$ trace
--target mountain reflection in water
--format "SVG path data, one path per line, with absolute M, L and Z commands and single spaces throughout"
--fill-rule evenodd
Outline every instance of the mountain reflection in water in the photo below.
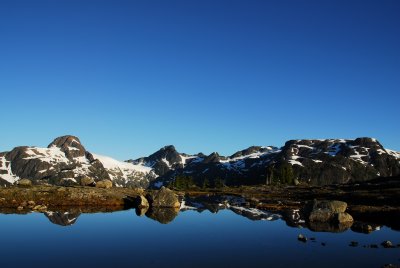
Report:
M 356 220 L 352 226 L 340 225 L 312 224 L 308 223 L 301 208 L 279 209 L 267 211 L 255 208 L 251 202 L 236 196 L 210 196 L 185 197 L 182 201 L 180 209 L 153 208 L 146 210 L 125 210 L 121 207 L 103 207 L 99 208 L 81 207 L 50 207 L 45 213 L 31 213 L 27 210 L 0 209 L 0 226 L 3 230 L 0 248 L 0 267 L 98 267 L 212 267 L 318 267 L 380 267 L 388 263 L 399 265 L 400 233 L 381 224 L 373 224 Z M 383 242 L 388 240 L 392 242 L 394 248 L 385 248 Z M 300 234 L 308 239 L 304 242 L 298 239 Z
M 135 208 L 136 215 L 140 217 L 147 217 L 162 224 L 168 224 L 175 220 L 175 218 L 186 211 L 195 211 L 201 214 L 204 210 L 215 214 L 223 210 L 228 210 L 240 216 L 253 221 L 270 221 L 283 220 L 287 226 L 306 228 L 316 232 L 333 232 L 331 233 L 343 232 L 351 228 L 353 232 L 370 233 L 381 228 L 380 225 L 362 222 L 339 224 L 311 222 L 307 222 L 301 209 L 287 209 L 272 211 L 268 211 L 250 207 L 248 202 L 242 197 L 225 195 L 213 195 L 209 196 L 186 197 L 182 200 L 180 209 L 176 208 Z M 102 213 L 111 212 L 122 210 L 119 208 L 84 208 L 78 207 L 68 208 L 64 207 L 59 209 L 55 207 L 44 213 L 51 223 L 62 226 L 69 226 L 77 223 L 78 217 L 82 214 L 104 212 Z M 3 213 L 9 214 L 14 213 L 22 214 L 21 212 L 8 209 L 5 212 L 3 208 Z

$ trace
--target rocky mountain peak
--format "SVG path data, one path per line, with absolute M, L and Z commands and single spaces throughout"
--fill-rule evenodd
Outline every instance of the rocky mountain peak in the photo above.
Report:
M 233 158 L 242 157 L 250 155 L 257 153 L 264 153 L 270 151 L 276 150 L 279 148 L 272 146 L 265 147 L 259 146 L 252 146 L 244 150 L 239 151 L 230 156 L 229 158 Z
M 376 139 L 363 137 L 355 139 L 322 139 L 294 140 L 288 141 L 282 148 L 272 147 L 251 146 L 228 157 L 221 156 L 216 152 L 207 156 L 203 154 L 191 155 L 178 153 L 173 145 L 166 146 L 149 156 L 125 162 L 118 161 L 109 157 L 90 153 L 85 150 L 78 137 L 69 135 L 56 138 L 47 148 L 31 146 L 16 147 L 12 151 L 0 153 L 0 185 L 10 185 L 23 178 L 29 179 L 36 183 L 50 183 L 60 185 L 78 185 L 82 178 L 89 177 L 96 181 L 110 178 L 115 186 L 136 186 L 147 187 L 150 183 L 154 185 L 165 185 L 178 177 L 189 178 L 201 188 L 206 179 L 216 185 L 264 184 L 271 173 L 276 183 L 291 183 L 296 179 L 307 184 L 320 185 L 361 181 L 400 174 L 400 153 L 383 147 Z
M 220 160 L 220 155 L 216 152 L 214 152 L 212 153 L 203 160 L 204 165 L 205 164 L 210 163 L 218 163 Z
M 159 150 L 172 152 L 176 151 L 175 147 L 172 145 L 168 145 L 166 146 L 165 146 L 161 149 Z
M 360 138 L 358 138 L 351 142 L 351 145 L 356 146 L 365 147 L 375 149 L 383 149 L 383 147 L 378 140 L 374 139 L 375 138 L 362 137 Z
M 169 163 L 171 165 L 175 164 L 176 163 L 181 162 L 181 158 L 179 153 L 178 153 L 173 145 L 169 145 L 162 148 L 153 154 L 148 157 L 148 160 L 153 161 L 158 161 L 163 159 Z
M 62 152 L 64 152 L 67 158 L 70 159 L 81 157 L 85 156 L 86 151 L 84 147 L 82 145 L 78 137 L 70 135 L 65 135 L 67 136 L 62 136 L 57 138 L 51 143 L 47 146 L 49 147 L 47 148 L 56 147 L 60 148 Z

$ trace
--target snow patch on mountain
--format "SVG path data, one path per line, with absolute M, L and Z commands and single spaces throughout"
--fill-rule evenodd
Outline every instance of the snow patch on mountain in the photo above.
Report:
M 198 157 L 194 155 L 194 156 L 184 154 L 180 154 L 181 159 L 181 163 L 184 168 L 186 165 L 187 164 L 191 161 L 190 160 L 198 158 Z
M 55 163 L 69 163 L 70 161 L 65 155 L 65 154 L 59 147 L 53 146 L 49 148 L 30 147 L 25 150 L 25 153 L 29 155 L 30 156 L 23 158 L 26 160 L 35 159 L 39 159 L 40 161 L 50 163 L 50 164 Z
M 133 172 L 150 173 L 152 170 L 152 168 L 144 165 L 142 164 L 131 164 L 133 163 L 119 161 L 110 157 L 96 154 L 92 154 L 95 159 L 97 159 L 103 164 L 104 168 L 111 170 L 119 170 L 127 172 Z
M 147 176 L 155 177 L 155 175 L 152 168 L 141 164 L 134 164 L 132 163 L 119 161 L 110 157 L 96 154 L 92 154 L 94 158 L 100 161 L 105 169 L 107 170 L 111 180 L 115 181 L 116 186 L 121 186 L 130 182 L 137 181 L 142 181 L 147 179 Z M 123 180 L 123 182 L 119 181 Z
M 395 150 L 386 149 L 385 150 L 388 154 L 393 156 L 397 159 L 400 159 L 400 152 L 394 151 Z
M 8 161 L 6 159 L 3 155 L 1 158 L 0 156 L 0 178 L 12 184 L 19 180 L 20 178 L 12 173 L 11 167 L 11 163 Z
M 65 152 L 62 151 L 61 148 L 58 147 L 54 145 L 49 148 L 32 147 L 28 147 L 24 152 L 30 156 L 23 158 L 26 160 L 34 159 L 38 159 L 43 162 L 46 162 L 50 164 L 54 164 L 61 163 L 70 164 L 71 160 L 67 158 Z M 83 164 L 89 164 L 89 163 L 88 159 L 84 156 L 80 156 L 82 157 L 75 157 L 72 162 Z M 71 149 L 80 150 L 73 147 L 69 147 L 69 149 Z
M 169 161 L 165 158 L 160 159 L 169 167 L 167 168 L 171 168 L 172 166 Z
M 287 161 L 292 165 L 298 165 L 303 167 L 303 164 L 296 159 L 298 159 L 303 158 L 296 155 L 294 155 Z
M 263 150 L 244 155 L 231 158 L 229 157 L 224 157 L 218 161 L 223 165 L 221 166 L 223 166 L 228 169 L 234 169 L 238 170 L 246 168 L 245 167 L 245 161 L 248 159 L 260 159 L 268 155 L 273 154 L 279 153 L 281 150 L 279 149 L 268 146 L 269 147 L 261 147 Z M 267 151 L 265 151 L 266 148 Z

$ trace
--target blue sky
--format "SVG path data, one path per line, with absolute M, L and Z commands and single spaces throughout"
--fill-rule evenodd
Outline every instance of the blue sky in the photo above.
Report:
M 378 138 L 385 147 L 399 150 L 400 40 L 400 1 L 152 1 L 34 1 L 0 1 L 0 91 L 1 111 L 0 151 L 9 150 L 18 145 L 46 146 L 57 136 L 71 134 L 78 136 L 89 151 L 112 156 L 118 159 L 127 159 L 147 155 L 165 145 L 174 144 L 179 151 L 190 153 L 217 151 L 226 155 L 252 145 L 282 145 L 287 139 L 316 138 L 350 138 L 369 136 Z

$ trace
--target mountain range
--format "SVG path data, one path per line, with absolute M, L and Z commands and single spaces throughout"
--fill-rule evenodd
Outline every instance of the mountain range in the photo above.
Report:
M 0 185 L 7 186 L 17 183 L 21 179 L 29 179 L 38 184 L 71 185 L 78 185 L 82 179 L 89 177 L 96 181 L 110 179 L 115 187 L 153 187 L 157 188 L 163 185 L 172 185 L 176 187 L 213 187 L 241 185 L 270 184 L 278 183 L 293 184 L 303 183 L 311 185 L 322 185 L 363 181 L 381 177 L 395 176 L 400 174 L 400 153 L 383 147 L 380 142 L 372 138 L 342 139 L 329 139 L 291 140 L 286 142 L 283 147 L 267 146 L 253 146 L 237 152 L 230 156 L 222 156 L 215 152 L 209 155 L 199 154 L 191 155 L 178 152 L 173 145 L 164 147 L 149 156 L 133 160 L 119 161 L 107 156 L 103 156 L 86 151 L 78 137 L 69 135 L 57 138 L 45 148 L 30 146 L 23 146 L 17 147 L 10 151 L 0 153 Z

